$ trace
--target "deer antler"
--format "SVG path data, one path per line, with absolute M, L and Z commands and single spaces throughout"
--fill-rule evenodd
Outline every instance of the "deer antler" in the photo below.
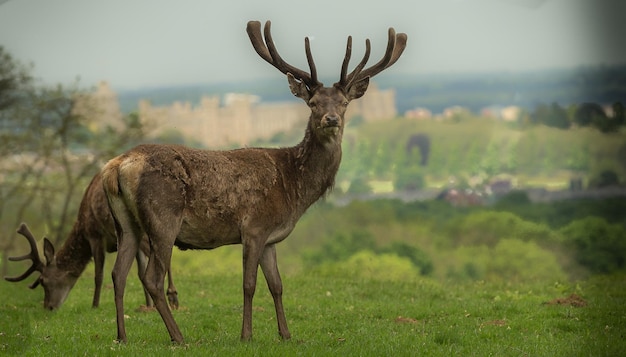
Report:
M 27 254 L 22 256 L 16 257 L 9 257 L 9 261 L 20 261 L 24 260 L 29 259 L 33 262 L 26 272 L 19 276 L 15 277 L 5 277 L 5 280 L 12 282 L 18 282 L 24 280 L 34 272 L 37 271 L 42 272 L 44 265 L 39 256 L 35 238 L 28 228 L 26 224 L 22 223 L 17 231 L 17 232 L 27 238 L 30 245 L 31 251 Z M 29 286 L 33 290 L 39 283 L 38 279 Z
M 351 54 L 351 37 L 348 38 L 346 53 L 342 67 L 340 79 L 335 85 L 343 88 L 348 88 L 354 83 L 360 80 L 368 77 L 372 77 L 394 64 L 399 58 L 406 47 L 407 37 L 405 33 L 396 34 L 394 28 L 389 28 L 388 33 L 388 43 L 386 51 L 383 57 L 379 62 L 368 68 L 363 70 L 366 63 L 369 58 L 370 50 L 370 42 L 368 38 L 366 41 L 366 50 L 363 59 L 351 73 L 346 75 L 347 69 Z
M 258 21 L 248 21 L 246 30 L 253 46 L 255 50 L 261 57 L 280 71 L 285 74 L 291 73 L 297 79 L 305 83 L 311 91 L 322 85 L 322 83 L 318 81 L 316 67 L 310 49 L 310 42 L 308 37 L 305 38 L 305 49 L 308 63 L 310 70 L 310 74 L 287 63 L 281 58 L 276 48 L 271 35 L 271 21 L 266 22 L 264 28 L 264 37 L 261 33 L 261 23 Z

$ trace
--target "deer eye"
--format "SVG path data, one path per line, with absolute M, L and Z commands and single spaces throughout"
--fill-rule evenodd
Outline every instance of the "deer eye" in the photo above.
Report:
M 349 103 L 348 101 L 345 101 L 341 104 L 345 107 L 347 107 Z

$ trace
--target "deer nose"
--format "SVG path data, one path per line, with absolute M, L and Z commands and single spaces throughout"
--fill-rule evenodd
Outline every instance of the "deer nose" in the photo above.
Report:
M 326 125 L 329 126 L 339 126 L 339 117 L 336 115 L 329 115 L 327 116 L 326 117 Z

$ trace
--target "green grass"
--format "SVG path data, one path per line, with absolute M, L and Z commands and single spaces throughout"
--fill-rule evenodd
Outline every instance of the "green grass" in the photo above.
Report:
M 90 267 L 77 284 L 64 306 L 53 314 L 41 308 L 42 290 L 29 291 L 25 283 L 16 284 L 0 281 L 0 354 L 27 356 L 82 355 L 92 356 L 113 355 L 135 355 L 296 356 L 553 356 L 617 356 L 626 354 L 626 276 L 595 277 L 573 284 L 542 282 L 514 284 L 482 282 L 455 284 L 424 279 L 400 282 L 320 277 L 307 273 L 286 276 L 284 301 L 292 339 L 284 342 L 278 336 L 272 301 L 261 275 L 254 302 L 253 341 L 246 343 L 240 342 L 242 292 L 240 275 L 235 273 L 219 276 L 175 272 L 182 307 L 174 315 L 185 337 L 185 345 L 173 345 L 158 313 L 136 311 L 144 296 L 135 275 L 129 279 L 126 298 L 128 345 L 115 343 L 116 329 L 111 283 L 106 282 L 100 309 L 91 309 L 92 275 Z M 565 297 L 572 293 L 579 295 L 589 303 L 584 307 L 544 304 L 552 299 Z

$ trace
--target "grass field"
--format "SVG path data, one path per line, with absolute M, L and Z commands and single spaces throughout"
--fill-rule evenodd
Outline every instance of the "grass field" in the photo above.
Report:
M 129 280 L 126 297 L 128 345 L 115 343 L 116 330 L 112 289 L 107 276 L 100 309 L 91 309 L 92 271 L 90 266 L 59 311 L 53 312 L 44 311 L 41 305 L 44 291 L 27 289 L 27 282 L 16 284 L 0 281 L 0 354 L 27 356 L 177 355 L 228 356 L 587 356 L 626 356 L 626 276 L 594 277 L 575 283 L 540 282 L 515 284 L 484 282 L 468 282 L 461 285 L 425 279 L 399 282 L 319 277 L 312 273 L 286 274 L 284 301 L 292 339 L 284 342 L 278 336 L 271 298 L 261 274 L 254 303 L 253 341 L 245 343 L 239 341 L 242 298 L 240 275 L 235 273 L 219 276 L 175 272 L 181 307 L 174 315 L 185 337 L 185 345 L 173 345 L 157 312 L 139 312 L 143 297 L 138 280 L 133 275 Z M 572 298 L 571 294 L 578 296 L 582 301 Z

